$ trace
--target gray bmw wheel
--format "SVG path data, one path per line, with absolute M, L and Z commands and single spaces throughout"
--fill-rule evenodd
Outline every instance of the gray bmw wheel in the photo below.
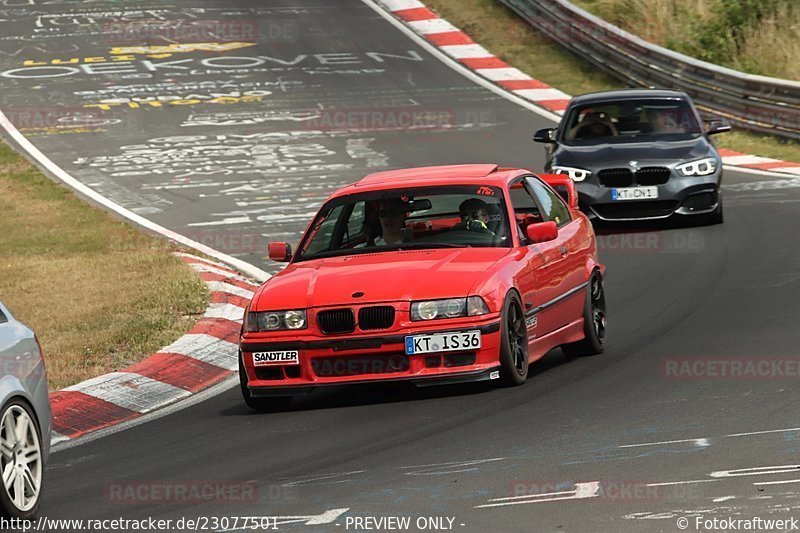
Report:
M 43 460 L 41 435 L 35 418 L 26 404 L 19 400 L 13 399 L 4 406 L 0 418 L 0 471 L 2 475 L 3 489 L 0 493 L 3 514 L 8 517 L 27 518 L 34 515 L 38 509 L 43 479 Z

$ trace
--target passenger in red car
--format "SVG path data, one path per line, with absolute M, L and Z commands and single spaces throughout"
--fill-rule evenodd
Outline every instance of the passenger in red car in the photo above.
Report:
M 374 245 L 389 245 L 398 244 L 406 240 L 404 229 L 407 215 L 407 206 L 400 198 L 385 200 L 380 202 L 378 208 L 378 216 L 381 228 L 381 235 L 376 237 L 374 241 Z

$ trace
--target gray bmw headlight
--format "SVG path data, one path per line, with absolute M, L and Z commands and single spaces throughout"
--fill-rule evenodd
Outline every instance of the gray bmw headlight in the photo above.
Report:
M 483 299 L 478 296 L 471 296 L 467 298 L 455 298 L 412 302 L 411 309 L 411 320 L 416 321 L 463 317 L 468 316 L 477 316 L 489 313 L 488 307 Z
M 552 172 L 555 174 L 561 174 L 568 175 L 574 182 L 579 182 L 583 181 L 592 175 L 592 172 L 588 170 L 579 168 L 556 165 L 552 167 Z
M 676 167 L 682 176 L 704 176 L 712 174 L 716 171 L 718 164 L 717 159 L 712 157 L 702 159 L 682 164 Z
M 284 330 L 296 330 L 307 328 L 306 310 L 288 310 L 284 311 L 250 312 L 246 315 L 245 324 L 245 332 L 260 332 Z

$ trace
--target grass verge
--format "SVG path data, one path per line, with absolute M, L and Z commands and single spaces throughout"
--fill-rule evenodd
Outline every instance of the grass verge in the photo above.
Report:
M 45 353 L 50 390 L 56 390 L 94 376 L 119 369 L 140 360 L 184 334 L 205 310 L 208 298 L 206 287 L 187 265 L 171 254 L 177 247 L 141 231 L 84 202 L 68 189 L 53 182 L 5 144 L 0 145 L 0 297 L 15 317 L 36 331 Z
M 699 59 L 756 74 L 796 80 L 800 79 L 800 41 L 797 37 L 800 26 L 800 6 L 796 0 L 573 0 L 576 4 L 610 22 L 649 41 Z
M 514 13 L 496 0 L 424 0 L 429 7 L 471 36 L 474 40 L 511 65 L 552 86 L 573 95 L 594 91 L 626 87 L 622 82 L 597 70 L 594 66 L 566 51 L 552 40 L 535 31 Z M 741 130 L 714 137 L 718 146 L 742 152 L 791 161 L 800 162 L 800 143 L 766 135 L 755 134 Z

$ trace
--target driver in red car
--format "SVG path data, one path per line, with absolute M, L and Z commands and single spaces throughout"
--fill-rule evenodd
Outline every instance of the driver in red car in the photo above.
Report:
M 471 198 L 461 203 L 459 207 L 459 212 L 463 228 L 469 231 L 474 231 L 486 233 L 492 233 L 489 229 L 487 225 L 489 221 L 489 207 L 483 200 L 476 198 Z

